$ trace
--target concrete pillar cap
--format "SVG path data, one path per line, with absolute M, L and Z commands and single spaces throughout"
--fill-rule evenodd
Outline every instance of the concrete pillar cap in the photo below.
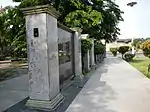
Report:
M 55 8 L 49 5 L 38 5 L 40 6 L 35 6 L 31 7 L 23 8 L 21 10 L 24 14 L 24 15 L 28 16 L 27 15 L 39 14 L 42 13 L 47 13 L 56 18 L 57 18 L 61 15 L 60 14 L 59 12 L 55 10 Z

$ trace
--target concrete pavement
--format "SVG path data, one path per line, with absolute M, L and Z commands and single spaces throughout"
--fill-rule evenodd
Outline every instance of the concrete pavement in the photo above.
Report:
M 0 112 L 1 112 L 9 108 L 10 107 L 14 106 L 16 104 L 28 97 L 28 75 L 21 75 L 23 76 L 18 77 L 8 80 L 1 82 L 0 83 Z
M 150 112 L 150 80 L 147 78 L 141 73 L 126 62 L 119 58 L 109 57 L 105 60 L 105 64 L 101 67 L 97 69 L 97 70 L 85 85 L 83 89 L 81 91 L 76 97 L 72 103 L 66 111 L 67 112 Z
M 59 112 L 64 112 L 67 107 L 69 108 L 66 110 L 66 112 L 150 112 L 150 80 L 126 62 L 119 58 L 109 57 L 107 58 L 106 58 L 103 65 L 99 67 L 96 71 L 93 72 L 93 74 L 89 80 L 85 85 L 81 91 L 80 90 L 82 88 L 77 88 L 74 84 L 70 84 L 73 86 L 69 86 L 69 88 L 65 90 L 63 95 L 64 95 L 67 101 L 58 111 Z M 0 112 L 12 106 L 28 97 L 28 75 L 24 75 L 19 77 L 1 82 L 0 83 Z M 33 112 L 32 109 L 31 111 L 19 105 L 19 106 L 15 107 L 9 111 L 7 112 Z M 75 96 L 78 92 L 79 91 L 81 92 L 75 97 L 74 101 L 73 99 Z M 72 101 L 73 100 L 73 101 L 71 105 L 70 102 Z M 69 105 L 70 103 L 69 107 L 66 105 Z M 37 111 L 33 111 L 35 112 L 39 112 Z

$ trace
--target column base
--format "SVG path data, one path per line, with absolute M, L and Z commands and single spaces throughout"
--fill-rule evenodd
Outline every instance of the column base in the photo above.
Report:
M 74 80 L 80 80 L 84 78 L 84 76 L 81 72 L 80 76 L 79 74 L 77 75 L 75 75 Z
M 27 101 L 26 106 L 32 109 L 40 110 L 47 111 L 55 111 L 53 110 L 57 109 L 57 107 L 64 101 L 64 97 L 60 94 L 62 93 L 59 94 L 53 99 L 49 101 L 34 100 L 30 99 Z
M 85 83 L 84 75 L 82 73 L 81 75 L 77 75 L 74 79 L 74 85 L 78 88 L 83 88 L 83 87 Z

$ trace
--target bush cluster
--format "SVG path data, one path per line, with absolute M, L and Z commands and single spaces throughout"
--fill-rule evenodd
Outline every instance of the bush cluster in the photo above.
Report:
M 124 55 L 124 59 L 127 61 L 129 61 L 133 60 L 133 59 L 135 56 L 135 54 L 127 53 Z
M 96 41 L 94 44 L 94 52 L 97 56 L 99 54 L 103 54 L 105 51 L 105 45 L 100 42 L 101 41 Z
M 0 56 L 0 61 L 6 60 L 5 59 L 5 57 L 1 55 Z
M 88 50 L 90 50 L 92 47 L 92 43 L 90 39 L 81 39 L 81 47 L 82 55 L 86 54 Z
M 143 42 L 142 47 L 143 53 L 146 57 L 150 58 L 150 40 L 146 40 L 148 41 Z
M 123 57 L 123 55 L 127 52 L 129 51 L 130 47 L 128 46 L 121 46 L 118 48 L 118 52 L 122 54 L 122 59 Z
M 113 55 L 113 56 L 117 56 L 118 48 L 110 48 L 110 50 Z

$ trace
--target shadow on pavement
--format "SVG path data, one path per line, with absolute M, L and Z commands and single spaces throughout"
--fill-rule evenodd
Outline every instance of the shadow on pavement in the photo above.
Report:
M 84 84 L 87 82 L 87 84 L 84 86 L 88 86 L 89 81 L 88 83 L 87 81 L 88 81 L 90 77 L 93 78 L 95 78 L 95 85 L 91 88 L 88 91 L 87 89 L 87 94 L 89 94 L 91 98 L 90 99 L 91 100 L 86 102 L 90 102 L 90 105 L 93 105 L 93 110 L 98 109 L 96 108 L 101 108 L 102 112 L 115 112 L 117 111 L 109 110 L 107 107 L 107 103 L 108 101 L 106 99 L 111 100 L 109 99 L 113 100 L 115 98 L 115 94 L 110 85 L 107 84 L 107 83 L 100 80 L 102 74 L 105 75 L 103 74 L 107 73 L 108 67 L 108 65 L 113 64 L 117 64 L 124 60 L 120 59 L 118 59 L 116 60 L 117 57 L 111 58 L 110 59 L 108 55 L 107 61 L 104 61 L 100 64 L 96 66 L 97 68 L 97 70 L 95 70 L 91 71 L 88 75 L 83 78 L 85 79 L 79 80 L 74 80 L 69 83 L 61 92 L 65 98 L 65 101 L 59 106 L 57 110 L 53 111 L 56 112 L 65 112 L 65 111 L 69 106 L 78 94 L 82 89 Z M 45 111 L 41 111 L 33 110 L 29 109 L 24 106 L 26 102 L 26 100 L 25 100 L 8 109 L 6 112 L 43 112 Z M 86 108 L 81 106 L 83 105 L 79 103 L 78 105 L 77 103 L 77 107 L 74 107 L 74 111 L 72 110 L 71 112 L 78 112 L 77 110 L 81 108 Z M 98 73 L 101 75 L 96 76 L 91 77 L 91 76 L 96 73 Z M 86 98 L 85 101 L 89 99 L 90 98 Z M 96 111 L 89 111 L 92 112 L 96 112 Z M 111 60 L 111 62 L 108 61 Z M 100 112 L 98 110 L 97 112 Z M 105 99 L 103 99 L 104 97 Z M 97 83 L 98 82 L 100 83 Z

